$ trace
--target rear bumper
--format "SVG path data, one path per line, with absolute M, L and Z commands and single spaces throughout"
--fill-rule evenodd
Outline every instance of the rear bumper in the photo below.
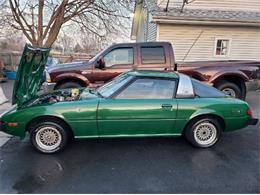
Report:
M 258 119 L 254 118 L 252 118 L 248 120 L 247 125 L 256 125 L 258 123 Z

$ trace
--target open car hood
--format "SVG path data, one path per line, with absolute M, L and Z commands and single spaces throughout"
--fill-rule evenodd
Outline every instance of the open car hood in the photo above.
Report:
M 34 97 L 37 93 L 40 88 L 41 80 L 50 49 L 51 48 L 37 48 L 26 44 L 22 55 L 18 69 L 16 78 L 13 91 L 12 104 L 17 104 L 18 107 L 22 106 L 24 102 L 25 102 Z

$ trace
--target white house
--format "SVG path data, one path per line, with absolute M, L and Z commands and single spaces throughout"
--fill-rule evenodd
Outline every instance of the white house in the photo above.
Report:
M 177 61 L 195 61 L 218 60 L 260 60 L 260 0 L 193 0 L 182 9 L 182 4 L 183 0 L 136 0 L 132 29 L 131 34 L 131 39 L 138 41 L 170 41 L 173 45 Z

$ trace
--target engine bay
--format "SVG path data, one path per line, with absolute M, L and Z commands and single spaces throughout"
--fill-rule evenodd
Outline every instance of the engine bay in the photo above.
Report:
M 54 93 L 43 94 L 39 96 L 37 98 L 30 102 L 28 102 L 27 106 L 29 106 L 39 104 L 44 104 L 53 103 L 69 101 L 76 101 L 80 99 L 80 95 L 82 91 L 81 89 L 76 89 L 77 88 L 73 89 L 65 89 L 57 91 L 52 92 Z

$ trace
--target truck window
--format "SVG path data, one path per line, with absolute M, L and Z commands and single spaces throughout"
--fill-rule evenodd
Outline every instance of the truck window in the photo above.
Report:
M 161 46 L 157 46 L 159 47 L 141 47 L 141 56 L 142 64 L 164 64 L 166 62 L 165 57 L 164 48 Z
M 106 67 L 110 67 L 117 64 L 123 65 L 125 64 L 130 65 L 128 64 L 133 64 L 133 48 L 118 48 L 111 51 L 107 54 L 104 57 L 105 65 Z

